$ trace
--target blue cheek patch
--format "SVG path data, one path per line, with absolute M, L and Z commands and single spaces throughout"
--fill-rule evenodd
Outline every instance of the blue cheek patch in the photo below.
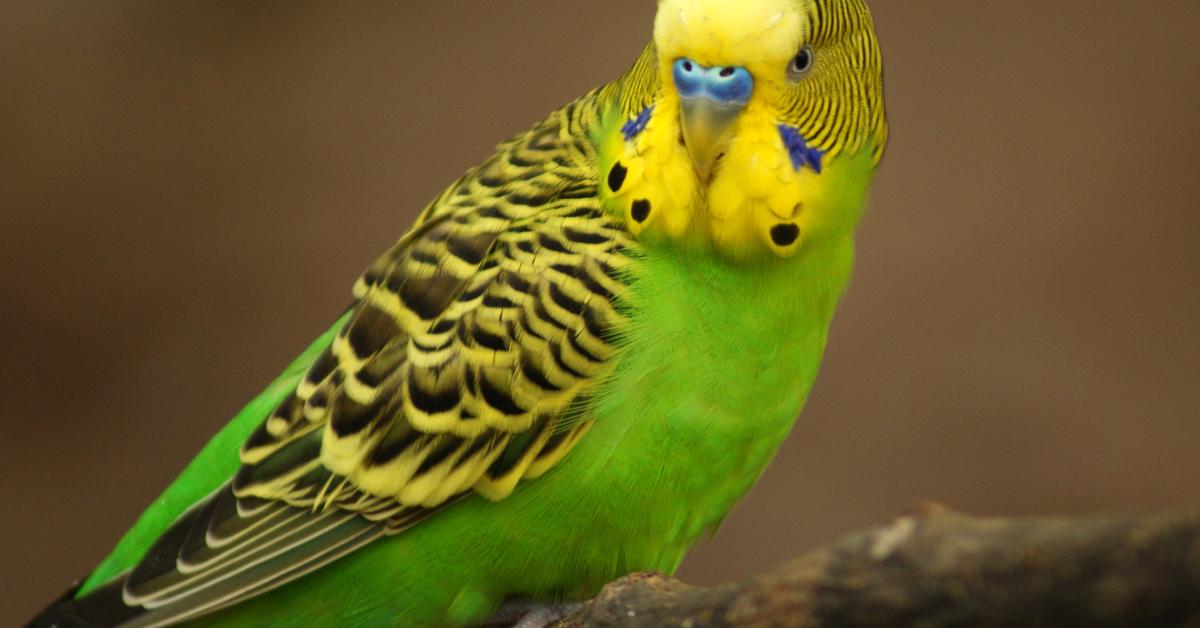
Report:
M 805 139 L 795 127 L 780 124 L 778 128 L 784 145 L 789 154 L 793 167 L 798 171 L 806 165 L 810 166 L 819 175 L 822 171 L 821 160 L 823 152 L 814 147 L 809 147 Z
M 621 130 L 626 141 L 631 140 L 644 131 L 653 112 L 654 107 L 651 105 L 642 110 L 635 118 L 627 122 L 622 126 Z

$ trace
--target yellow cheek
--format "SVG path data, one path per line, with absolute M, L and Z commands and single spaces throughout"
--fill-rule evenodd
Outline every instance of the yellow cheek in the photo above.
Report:
M 695 187 L 696 177 L 687 160 L 675 160 L 663 169 L 664 186 L 671 198 L 660 205 L 658 215 L 664 233 L 673 238 L 682 238 L 691 227 L 694 214 L 694 208 L 698 203 L 694 194 L 690 193 Z
M 721 248 L 739 247 L 753 231 L 752 216 L 756 202 L 747 196 L 746 191 L 738 182 L 735 177 L 720 176 L 715 178 L 710 188 L 708 197 L 709 229 L 713 242 Z
M 770 117 L 747 112 L 736 141 L 730 149 L 718 174 L 712 183 L 707 205 L 712 219 L 710 227 L 712 240 L 722 248 L 740 254 L 766 250 L 777 256 L 788 257 L 800 249 L 803 214 L 804 187 L 789 159 Z
M 665 113 L 673 110 L 669 103 L 659 103 L 643 131 L 629 142 L 618 132 L 604 153 L 614 155 L 611 161 L 605 160 L 605 190 L 608 194 L 608 205 L 625 218 L 631 232 L 636 235 L 651 229 L 673 239 L 682 239 L 692 229 L 698 206 L 698 184 L 685 148 L 678 143 L 679 130 L 677 119 Z M 621 186 L 614 191 L 606 178 L 615 163 L 626 169 Z
M 756 198 L 763 199 L 767 197 L 772 189 L 781 183 L 779 174 L 776 170 L 777 164 L 767 153 L 757 153 L 750 156 L 744 176 L 747 189 L 755 191 Z
M 601 178 L 605 205 L 625 221 L 633 235 L 652 235 L 698 246 L 712 246 L 732 259 L 744 259 L 766 255 L 787 258 L 799 251 L 805 241 L 822 228 L 822 209 L 832 173 L 820 174 L 807 167 L 797 170 L 792 164 L 770 113 L 753 101 L 739 124 L 734 142 L 728 148 L 706 189 L 700 184 L 685 146 L 679 140 L 678 106 L 669 95 L 659 102 L 643 130 L 633 140 L 626 140 L 621 133 L 612 133 L 603 148 Z M 615 190 L 609 176 L 616 163 L 625 171 Z
M 770 193 L 766 201 L 769 216 L 763 216 L 763 218 L 781 220 L 795 220 L 800 212 L 802 201 L 801 187 L 793 180 L 779 183 Z

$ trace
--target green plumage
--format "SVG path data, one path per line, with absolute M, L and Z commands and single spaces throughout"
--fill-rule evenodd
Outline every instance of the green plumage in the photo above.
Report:
M 871 114 L 825 122 L 824 169 L 790 172 L 777 185 L 804 210 L 786 224 L 804 232 L 802 240 L 760 250 L 707 215 L 705 182 L 678 168 L 674 131 L 659 117 L 636 129 L 671 94 L 651 45 L 628 75 L 554 113 L 453 184 L 424 211 L 416 226 L 369 268 L 355 287 L 356 304 L 210 442 L 68 601 L 49 609 L 37 622 L 152 625 L 198 619 L 207 625 L 438 625 L 482 622 L 508 597 L 549 600 L 590 595 L 605 583 L 636 569 L 673 571 L 700 535 L 710 532 L 757 479 L 793 424 L 816 377 L 831 318 L 851 273 L 854 230 L 886 136 L 880 99 L 849 103 Z M 746 132 L 746 145 L 730 145 L 790 168 L 783 141 Z M 842 13 L 831 48 L 862 45 Z M 745 191 L 764 185 L 752 171 L 718 164 L 715 176 L 753 176 Z M 857 0 L 822 0 L 815 4 L 857 7 L 873 51 L 869 17 Z M 660 214 L 690 219 L 693 226 L 675 230 L 645 219 Z M 877 71 L 849 93 L 880 98 Z M 712 221 L 713 237 L 696 235 L 700 221 Z M 774 130 L 779 120 L 763 118 L 751 121 Z
M 345 322 L 344 317 L 292 362 L 276 380 L 239 412 L 234 419 L 213 438 L 180 475 L 146 511 L 131 530 L 124 536 L 113 551 L 85 580 L 77 594 L 83 595 L 131 566 L 141 559 L 149 545 L 185 510 L 216 489 L 235 473 L 239 465 L 236 452 L 251 432 L 295 387 L 316 357 L 328 346 L 335 333 Z

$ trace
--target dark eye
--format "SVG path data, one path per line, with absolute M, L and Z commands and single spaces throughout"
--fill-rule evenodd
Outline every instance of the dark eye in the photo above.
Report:
M 789 79 L 793 81 L 797 81 L 804 77 L 811 69 L 813 64 L 813 52 L 811 46 L 805 44 L 794 57 L 789 65 L 788 72 Z

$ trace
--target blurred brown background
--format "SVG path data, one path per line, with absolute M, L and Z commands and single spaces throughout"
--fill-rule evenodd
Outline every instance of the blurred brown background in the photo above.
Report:
M 417 209 L 500 139 L 525 128 L 553 108 L 624 70 L 649 36 L 654 5 L 650 0 L 395 3 L 103 2 L 24 1 L 0 8 L 0 410 L 0 492 L 0 625 L 25 620 L 94 564 L 197 449 L 348 303 L 352 279 L 407 226 Z M 921 499 L 936 499 L 976 514 L 1067 513 L 1200 505 L 1200 157 L 1200 67 L 1195 0 L 1089 0 L 986 2 L 873 0 L 886 61 L 893 141 L 861 232 L 857 277 L 835 325 L 825 367 L 807 411 L 774 465 L 717 536 L 690 556 L 683 574 L 696 582 L 720 581 L 757 571 L 855 528 L 884 520 Z

